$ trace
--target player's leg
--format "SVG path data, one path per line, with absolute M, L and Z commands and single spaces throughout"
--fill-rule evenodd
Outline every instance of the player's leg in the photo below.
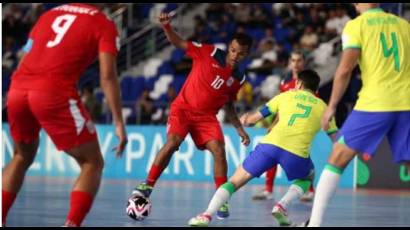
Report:
M 132 193 L 132 196 L 140 196 L 149 197 L 156 183 L 163 171 L 168 165 L 175 151 L 179 150 L 179 147 L 183 141 L 188 132 L 188 128 L 190 124 L 190 120 L 189 113 L 176 107 L 171 106 L 170 114 L 169 114 L 167 126 L 167 140 L 164 146 L 158 152 L 150 169 L 145 182 L 143 182 L 136 186 Z
M 314 179 L 313 177 L 312 182 L 309 187 L 308 191 L 303 194 L 300 199 L 300 201 L 305 202 L 312 202 L 314 197 L 314 188 L 313 183 Z
M 66 151 L 71 156 L 76 160 L 80 167 L 80 174 L 74 184 L 70 197 L 70 207 L 65 226 L 80 226 L 86 216 L 91 209 L 94 198 L 96 195 L 100 184 L 104 162 L 99 146 L 98 140 L 92 141 Z
M 14 155 L 12 159 L 5 167 L 3 171 L 2 178 L 2 215 L 3 227 L 5 224 L 7 215 L 9 210 L 13 204 L 16 197 L 23 183 L 26 172 L 34 160 L 37 150 L 39 142 L 38 140 L 34 141 L 34 142 L 26 144 L 27 143 L 15 143 L 14 150 Z
M 206 143 L 206 149 L 207 149 L 212 153 L 214 161 L 214 178 L 215 186 L 216 190 L 218 188 L 227 181 L 227 163 L 225 149 L 224 142 L 222 142 L 217 140 L 213 140 Z
M 230 199 L 234 192 L 238 190 L 250 180 L 254 177 L 245 170 L 240 165 L 236 170 L 234 174 L 229 180 L 230 181 L 221 185 L 214 194 L 205 212 L 194 217 L 190 219 L 188 224 L 191 226 L 208 226 L 209 222 L 211 221 L 212 217 L 215 213 L 219 212 L 221 207 L 223 207 Z
M 28 101 L 28 91 L 10 89 L 7 99 L 8 114 L 8 118 L 10 126 L 10 132 L 14 142 L 14 154 L 12 160 L 7 164 L 3 170 L 2 183 L 2 215 L 3 227 L 5 224 L 7 215 L 9 210 L 13 204 L 16 197 L 23 183 L 26 171 L 32 163 L 36 154 L 39 142 L 39 135 L 40 125 L 30 109 Z
M 344 169 L 353 158 L 360 152 L 365 152 L 370 154 L 374 154 L 377 147 L 383 138 L 390 129 L 394 123 L 395 118 L 393 114 L 388 112 L 379 112 L 377 113 L 353 111 L 345 122 L 338 134 L 338 141 L 333 145 L 333 149 L 327 164 L 320 177 L 317 187 L 311 215 L 309 223 L 309 226 L 320 226 L 328 203 L 335 193 Z
M 207 149 L 212 153 L 214 161 L 214 176 L 215 188 L 217 189 L 223 184 L 227 182 L 227 163 L 225 151 L 224 146 L 224 142 L 223 142 L 219 140 L 211 140 L 205 144 L 206 148 Z M 229 217 L 229 207 L 228 203 L 224 203 L 220 208 L 217 213 L 218 220 L 219 219 L 223 219 Z
M 140 196 L 149 197 L 157 181 L 161 175 L 163 171 L 168 165 L 175 151 L 177 151 L 182 142 L 183 142 L 184 138 L 178 135 L 170 134 L 167 137 L 167 141 L 163 147 L 159 151 L 156 156 L 147 176 L 146 181 L 141 183 L 136 187 L 132 193 L 134 195 Z
M 266 171 L 265 186 L 263 190 L 259 191 L 254 195 L 252 197 L 253 200 L 270 200 L 274 198 L 273 196 L 274 180 L 276 176 L 277 166 L 275 166 L 270 169 Z
M 410 111 L 403 111 L 401 112 L 395 112 L 395 121 L 393 126 L 389 132 L 388 131 L 387 136 L 392 152 L 394 161 L 399 164 L 405 164 L 410 171 Z
M 255 149 L 244 161 L 242 165 L 237 168 L 233 176 L 229 180 L 229 182 L 225 183 L 218 188 L 210 202 L 206 211 L 203 213 L 193 218 L 189 221 L 189 225 L 194 226 L 207 226 L 211 220 L 213 215 L 225 204 L 228 202 L 233 193 L 243 186 L 250 180 L 255 177 L 258 177 L 264 172 L 277 162 L 269 156 L 270 149 L 270 145 L 258 145 Z
M 215 115 L 207 115 L 193 114 L 193 119 L 194 123 L 190 127 L 190 132 L 194 142 L 198 148 L 202 150 L 207 149 L 212 153 L 214 161 L 214 179 L 216 190 L 223 184 L 227 181 L 227 163 L 224 142 L 224 137 L 219 123 Z M 222 206 L 221 206 L 217 213 L 217 218 L 222 219 L 229 217 L 229 206 L 227 202 Z
M 75 159 L 79 165 L 81 170 L 72 190 L 70 196 L 70 206 L 65 225 L 68 226 L 81 226 L 82 222 L 91 208 L 95 196 L 99 188 L 104 162 L 99 146 L 95 128 L 90 116 L 81 101 L 77 93 L 68 91 L 61 94 L 39 91 L 30 91 L 29 96 L 30 106 L 34 114 L 57 148 L 57 149 L 65 152 Z
M 291 185 L 286 193 L 272 209 L 272 214 L 275 218 L 280 226 L 288 226 L 292 224 L 288 217 L 288 209 L 292 202 L 299 199 L 308 189 L 314 177 L 314 169 L 313 164 L 310 158 L 304 158 L 289 152 L 283 149 L 278 148 L 279 156 L 278 154 L 279 163 L 283 169 L 287 176 L 288 180 L 293 181 Z
M 350 148 L 345 145 L 338 143 L 334 143 L 333 150 L 329 158 L 328 163 L 323 170 L 318 183 L 312 209 L 312 212 L 309 223 L 309 226 L 320 226 L 328 203 L 335 193 L 341 177 L 343 170 L 348 164 L 356 155 L 358 152 Z

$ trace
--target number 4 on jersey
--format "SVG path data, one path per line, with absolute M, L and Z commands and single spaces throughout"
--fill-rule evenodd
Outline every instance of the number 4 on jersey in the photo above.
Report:
M 384 57 L 388 58 L 391 55 L 393 55 L 394 59 L 394 67 L 397 72 L 401 71 L 400 70 L 400 60 L 399 56 L 398 43 L 397 36 L 395 32 L 393 32 L 392 34 L 391 32 L 392 46 L 389 50 L 387 43 L 385 34 L 383 33 L 380 34 L 380 42 L 382 43 L 383 53 Z
M 54 32 L 57 34 L 53 41 L 48 41 L 48 42 L 46 46 L 50 48 L 55 46 L 59 44 L 67 31 L 70 27 L 76 18 L 77 16 L 69 14 L 65 14 L 65 15 L 60 16 L 55 19 L 51 26 Z

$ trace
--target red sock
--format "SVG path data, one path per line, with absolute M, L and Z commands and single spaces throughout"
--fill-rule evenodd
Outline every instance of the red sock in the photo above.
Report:
M 4 224 L 9 210 L 13 204 L 15 200 L 17 194 L 3 190 L 2 191 L 2 218 L 3 224 Z
M 76 226 L 79 227 L 87 214 L 91 208 L 93 202 L 94 196 L 91 194 L 87 192 L 81 191 L 72 191 L 71 193 L 70 204 L 70 208 L 66 221 L 65 225 L 68 226 L 72 227 Z
M 147 178 L 146 181 L 148 185 L 154 187 L 155 184 L 162 173 L 164 169 L 164 168 L 157 166 L 153 164 L 154 165 L 152 165 Z
M 275 166 L 273 167 L 267 171 L 265 183 L 265 191 L 271 192 L 272 194 L 273 190 L 273 185 L 274 187 L 273 182 L 276 175 L 277 167 L 278 166 Z
M 227 182 L 227 176 L 224 176 L 220 177 L 214 177 L 214 180 L 216 189 L 217 189 L 223 184 Z
M 314 194 L 314 188 L 312 183 L 309 188 L 309 192 L 313 192 Z

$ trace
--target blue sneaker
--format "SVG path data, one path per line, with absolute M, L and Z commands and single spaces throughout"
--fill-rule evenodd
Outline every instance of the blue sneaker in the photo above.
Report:
M 217 218 L 221 220 L 221 219 L 225 219 L 225 218 L 229 217 L 230 213 L 229 215 L 229 207 L 228 203 L 224 203 L 226 204 L 223 204 L 217 212 L 216 215 Z
M 150 186 L 144 182 L 142 182 L 132 191 L 132 195 L 142 196 L 146 198 L 148 198 L 150 195 L 154 187 Z

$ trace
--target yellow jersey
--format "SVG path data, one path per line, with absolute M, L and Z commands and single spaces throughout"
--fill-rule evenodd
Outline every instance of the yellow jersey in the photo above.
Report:
M 342 36 L 343 49 L 355 48 L 361 50 L 361 52 L 358 63 L 361 70 L 361 75 L 363 86 L 359 93 L 359 97 L 354 109 L 356 110 L 372 112 L 395 111 L 403 111 L 410 110 L 410 24 L 405 20 L 392 14 L 385 12 L 379 8 L 373 8 L 363 13 L 359 16 L 347 23 L 343 31 Z
M 261 113 L 264 115 L 275 114 L 279 116 L 279 121 L 272 129 L 261 141 L 262 143 L 275 145 L 303 158 L 308 158 L 310 154 L 309 152 L 311 144 L 316 134 L 321 128 L 321 119 L 327 106 L 322 100 L 310 92 L 302 90 L 290 90 L 274 97 L 267 103 L 265 108 L 269 110 L 268 113 Z M 334 119 L 331 120 L 328 135 L 337 131 L 336 123 Z

